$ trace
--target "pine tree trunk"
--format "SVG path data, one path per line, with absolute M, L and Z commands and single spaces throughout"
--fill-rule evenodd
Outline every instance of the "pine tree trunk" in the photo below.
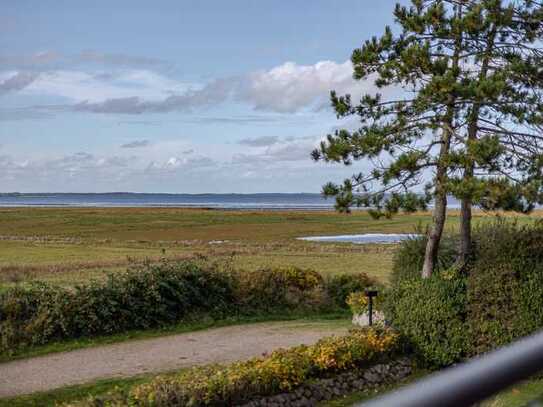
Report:
M 472 221 L 472 196 L 467 196 L 462 198 L 461 203 L 460 236 L 458 255 L 456 262 L 457 268 L 463 268 L 466 264 L 471 254 L 472 246 L 472 233 L 471 229 Z M 494 48 L 494 43 L 497 32 L 496 26 L 494 26 L 489 37 L 479 76 L 479 80 L 482 81 L 487 78 L 492 49 Z M 477 139 L 479 116 L 481 108 L 481 101 L 478 100 L 473 106 L 470 116 L 468 126 L 468 140 L 473 141 Z M 464 172 L 464 181 L 472 181 L 474 174 L 475 166 L 473 162 L 469 162 L 466 166 Z
M 432 274 L 437 262 L 439 246 L 446 219 L 447 197 L 445 192 L 443 189 L 440 193 L 436 194 L 435 204 L 433 218 L 433 224 L 429 232 L 428 236 L 422 273 L 422 278 L 429 278 Z
M 461 199 L 460 230 L 460 238 L 457 258 L 456 261 L 456 268 L 463 269 L 467 262 L 471 254 L 472 238 L 471 230 L 472 220 L 472 196 L 466 196 Z M 472 140 L 476 139 L 477 133 L 477 119 L 472 119 L 468 131 L 468 139 Z M 469 181 L 473 178 L 474 170 L 474 163 L 468 163 L 464 171 L 464 180 Z M 475 106 L 474 111 L 478 116 L 480 110 L 479 106 Z
M 447 106 L 447 110 L 443 119 L 441 143 L 435 181 L 435 201 L 433 217 L 433 223 L 429 231 L 422 271 L 422 278 L 430 278 L 435 268 L 438 258 L 439 247 L 446 219 L 447 201 L 447 173 L 448 167 L 446 163 L 450 148 L 451 142 L 451 138 L 454 132 L 453 125 L 454 120 L 456 95 L 450 94 Z M 459 65 L 459 58 L 462 46 L 462 31 L 459 30 L 456 37 L 454 54 L 452 61 L 452 68 L 458 69 Z M 462 14 L 462 4 L 456 5 L 456 12 L 457 18 L 461 18 Z
M 457 264 L 462 267 L 466 264 L 471 254 L 472 238 L 471 230 L 472 210 L 472 203 L 470 198 L 466 198 L 461 200 L 460 239 L 460 244 L 458 257 Z
M 422 272 L 422 278 L 429 278 L 432 274 L 437 263 L 439 247 L 446 219 L 447 201 L 447 188 L 446 186 L 448 177 L 447 173 L 448 167 L 446 163 L 450 148 L 451 139 L 453 132 L 454 108 L 451 99 L 451 103 L 447 109 L 443 124 L 443 131 L 441 139 L 441 144 L 439 156 L 439 162 L 437 166 L 437 171 L 435 179 L 435 199 L 433 217 L 433 223 L 428 233 L 428 238 L 426 247 L 423 267 Z

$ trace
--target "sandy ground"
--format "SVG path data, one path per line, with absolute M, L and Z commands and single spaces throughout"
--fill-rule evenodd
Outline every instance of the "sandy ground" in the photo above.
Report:
M 229 362 L 246 359 L 279 348 L 314 343 L 321 337 L 333 334 L 343 334 L 347 330 L 317 322 L 302 322 L 290 321 L 234 326 L 143 340 L 138 340 L 90 348 L 4 363 L 0 364 L 0 397 L 8 397 L 55 389 L 66 386 L 91 382 L 101 378 L 126 377 L 140 374 L 163 372 L 198 365 Z

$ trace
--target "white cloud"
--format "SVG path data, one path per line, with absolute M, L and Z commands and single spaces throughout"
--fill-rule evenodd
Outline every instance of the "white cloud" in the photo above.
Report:
M 280 113 L 294 113 L 307 109 L 321 109 L 329 104 L 329 92 L 336 89 L 340 94 L 351 93 L 355 98 L 374 88 L 373 83 L 356 81 L 352 78 L 353 70 L 350 61 L 339 63 L 331 61 L 322 61 L 312 65 L 299 65 L 291 61 L 269 70 L 251 73 L 247 75 L 233 78 L 223 78 L 212 81 L 200 88 L 190 90 L 184 93 L 172 95 L 162 100 L 148 101 L 142 97 L 132 98 L 128 104 L 127 101 L 106 100 L 78 107 L 93 112 L 107 113 L 110 109 L 115 113 L 132 113 L 181 111 L 203 106 L 210 106 L 220 104 L 228 100 L 232 100 L 246 104 L 256 110 Z M 121 105 L 125 107 L 121 110 L 117 109 Z
M 24 72 L 17 72 L 12 75 L 8 74 L 1 75 L 3 80 L 0 83 L 0 95 L 10 92 L 18 91 L 28 87 L 31 84 L 37 80 L 38 74 L 34 73 Z
M 269 70 L 259 71 L 236 77 L 214 79 L 205 85 L 197 84 L 190 84 L 172 79 L 148 70 L 132 70 L 112 73 L 104 72 L 91 74 L 86 72 L 61 70 L 45 72 L 25 88 L 24 92 L 38 94 L 62 96 L 76 103 L 63 108 L 69 110 L 107 114 L 139 114 L 147 112 L 156 112 L 189 111 L 196 108 L 218 105 L 232 100 L 247 105 L 255 110 L 280 113 L 294 113 L 309 109 L 321 109 L 329 104 L 329 90 L 337 90 L 340 94 L 349 93 L 355 98 L 368 91 L 374 90 L 373 83 L 356 81 L 352 77 L 353 70 L 350 62 L 338 63 L 331 61 L 322 61 L 312 65 L 300 65 L 293 62 L 288 62 Z
M 22 153 L 18 156 L 0 155 L 0 183 L 2 191 L 23 191 L 94 192 L 115 191 L 182 192 L 202 193 L 211 191 L 218 192 L 271 192 L 318 191 L 322 184 L 330 179 L 340 180 L 352 173 L 353 169 L 314 163 L 308 155 L 319 139 L 315 137 L 293 139 L 281 138 L 277 144 L 256 149 L 250 154 L 244 154 L 244 148 L 236 144 L 229 144 L 230 151 L 221 150 L 214 155 L 212 146 L 208 146 L 205 154 L 199 154 L 185 142 L 156 142 L 145 149 L 145 154 L 137 154 L 139 150 L 120 149 L 115 152 L 100 153 L 83 151 L 72 154 L 51 156 Z
M 136 114 L 146 112 L 166 112 L 180 110 L 189 110 L 195 107 L 217 105 L 230 99 L 247 104 L 256 110 L 269 111 L 280 113 L 294 113 L 309 108 L 319 109 L 327 105 L 330 90 L 334 89 L 341 93 L 351 93 L 359 95 L 371 88 L 372 84 L 354 81 L 352 77 L 352 66 L 349 61 L 339 64 L 332 61 L 322 61 L 312 65 L 299 65 L 291 61 L 266 71 L 255 72 L 241 77 L 217 79 L 196 90 L 190 90 L 181 94 L 174 94 L 162 100 L 148 101 L 139 96 L 103 100 L 99 102 L 79 104 L 75 109 L 97 113 L 121 113 Z
M 308 142 L 291 142 L 283 145 L 270 147 L 266 152 L 266 154 L 269 159 L 281 161 L 310 161 L 310 154 L 312 150 L 316 147 L 316 143 Z
M 313 168 L 314 165 L 309 158 L 309 153 L 319 139 L 311 137 L 287 141 L 281 139 L 275 144 L 258 149 L 258 153 L 250 154 L 243 154 L 243 147 L 239 146 L 228 154 L 224 151 L 219 154 L 200 154 L 183 142 L 151 143 L 144 154 L 132 154 L 132 149 L 121 149 L 115 154 L 97 154 L 84 151 L 51 157 L 43 156 L 25 156 L 16 158 L 6 154 L 0 156 L 0 180 L 10 179 L 21 184 L 42 182 L 47 185 L 46 190 L 58 191 L 62 183 L 68 180 L 80 180 L 82 185 L 93 185 L 103 183 L 110 185 L 111 190 L 124 190 L 122 182 L 127 181 L 137 184 L 145 177 L 151 177 L 156 180 L 166 180 L 171 176 L 183 176 L 201 180 L 207 173 L 217 177 L 237 177 L 250 172 L 255 177 L 275 177 L 274 171 L 298 167 Z M 145 144 L 145 140 L 138 140 L 129 144 Z
M 317 145 L 321 139 L 320 137 L 303 137 L 305 138 L 293 139 L 287 138 L 272 144 L 267 145 L 265 150 L 254 154 L 238 153 L 233 155 L 232 163 L 244 165 L 271 164 L 279 163 L 282 165 L 287 162 L 303 162 L 307 163 L 311 162 L 310 153 Z
M 77 105 L 90 106 L 96 103 L 103 103 L 102 110 L 116 112 L 119 106 L 123 109 L 133 106 L 134 102 L 142 98 L 151 101 L 162 100 L 173 92 L 182 92 L 187 90 L 187 85 L 182 82 L 175 81 L 153 72 L 142 70 L 132 70 L 114 74 L 96 73 L 89 73 L 81 71 L 55 70 L 42 73 L 24 89 L 23 94 L 58 96 L 66 98 L 71 101 L 76 102 L 75 110 L 79 110 Z
M 263 137 L 249 138 L 241 139 L 237 144 L 244 145 L 251 147 L 264 147 L 272 145 L 278 143 L 279 139 L 277 136 L 261 136 Z
M 353 70 L 350 60 L 340 64 L 332 61 L 322 61 L 312 65 L 299 65 L 293 62 L 288 62 L 270 70 L 250 74 L 244 86 L 237 95 L 240 100 L 247 102 L 258 110 L 270 110 L 285 113 L 292 113 L 308 107 L 321 107 L 327 103 L 330 90 L 334 89 L 341 93 L 347 92 L 352 93 L 361 93 L 365 87 L 363 83 L 357 83 L 352 79 Z
M 28 158 L 22 160 L 18 160 L 8 155 L 1 156 L 0 159 L 1 178 L 23 183 L 31 180 L 37 182 L 46 182 L 49 186 L 49 190 L 54 191 L 59 189 L 65 179 L 84 178 L 88 180 L 97 179 L 108 179 L 115 180 L 128 169 L 133 160 L 131 157 L 111 156 L 106 156 L 98 157 L 92 154 L 85 152 L 80 152 L 69 155 L 67 155 L 46 159 L 37 159 L 33 160 Z
M 198 170 L 205 168 L 217 168 L 220 164 L 209 157 L 201 156 L 182 157 L 172 156 L 161 162 L 152 161 L 145 170 L 146 173 L 155 173 L 153 174 L 161 173 L 176 172 L 180 170 L 184 172 Z

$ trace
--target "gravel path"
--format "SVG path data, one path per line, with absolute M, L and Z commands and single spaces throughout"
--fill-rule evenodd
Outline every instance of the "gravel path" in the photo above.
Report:
M 290 321 L 233 326 L 149 339 L 132 341 L 19 360 L 0 364 L 0 397 L 8 397 L 55 389 L 60 387 L 91 382 L 101 378 L 126 377 L 146 373 L 164 372 L 187 367 L 212 363 L 220 363 L 246 359 L 278 348 L 313 343 L 323 336 L 345 333 L 346 329 L 334 324 L 319 322 L 302 322 Z

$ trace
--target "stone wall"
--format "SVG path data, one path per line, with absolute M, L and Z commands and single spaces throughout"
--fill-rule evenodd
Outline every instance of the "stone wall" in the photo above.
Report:
M 244 407 L 273 407 L 292 406 L 307 407 L 316 406 L 319 402 L 347 395 L 353 392 L 375 388 L 387 384 L 394 383 L 409 376 L 412 372 L 412 362 L 407 358 L 399 359 L 375 365 L 366 369 L 353 371 L 340 374 L 331 378 L 317 380 L 311 383 L 303 385 L 288 393 L 284 393 L 252 401 L 244 405 Z

